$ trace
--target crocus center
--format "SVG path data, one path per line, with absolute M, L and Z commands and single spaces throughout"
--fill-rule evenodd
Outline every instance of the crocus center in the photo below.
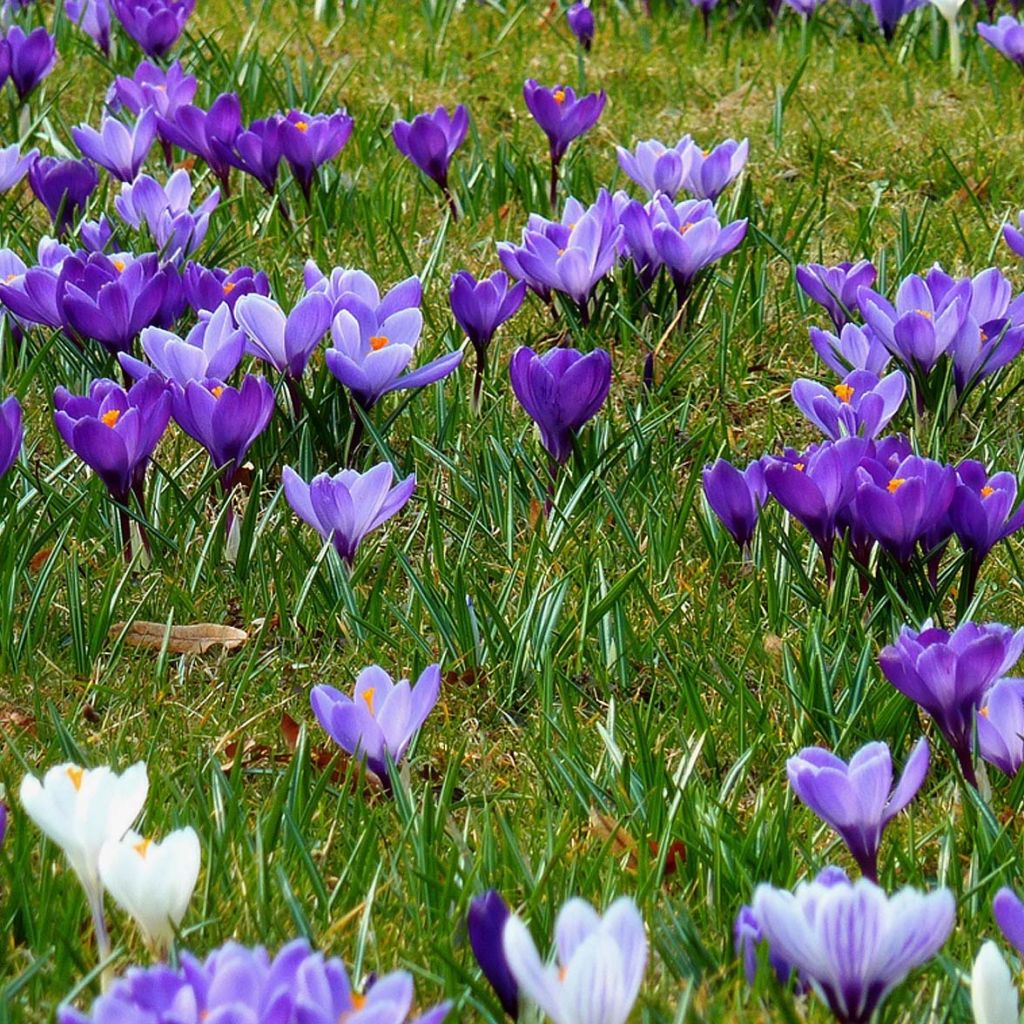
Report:
M 153 87 L 158 91 L 167 93 L 167 86 L 164 84 L 158 84 Z
M 982 498 L 986 498 L 990 497 L 994 492 L 995 494 L 995 489 L 989 485 L 985 485 L 980 492 Z
M 562 89 L 558 89 L 553 93 L 553 97 L 556 103 L 560 105 L 564 103 L 566 99 L 566 92 Z
M 306 133 L 309 127 L 308 123 L 302 120 L 295 122 L 295 128 L 301 132 Z
M 693 227 L 693 223 L 684 223 L 679 226 L 678 231 L 680 235 L 684 235 Z
M 378 351 L 388 345 L 389 341 L 389 337 L 382 335 L 375 335 L 370 338 L 370 346 L 373 351 Z
M 217 385 L 211 389 L 211 393 L 216 399 L 220 398 L 224 390 L 224 386 Z
M 19 276 L 13 273 L 8 275 L 7 275 L 5 279 L 5 283 L 9 283 L 15 280 Z
M 66 773 L 76 791 L 80 791 L 84 775 L 84 768 L 73 765 L 66 768 Z
M 978 712 L 981 716 L 987 719 L 989 716 L 989 711 L 988 707 L 981 707 Z
M 375 692 L 375 688 L 367 688 L 362 692 L 362 696 L 367 706 L 368 711 L 372 716 L 374 713 L 374 709 L 373 704 Z
M 119 259 L 115 259 L 111 261 L 115 268 L 119 273 L 124 271 L 126 266 L 125 262 Z
M 116 409 L 110 409 L 100 417 L 101 421 L 110 428 L 114 427 L 118 421 L 121 414 L 120 410 Z
M 223 294 L 226 296 L 231 294 L 236 287 L 236 283 L 228 281 L 223 284 Z
M 145 858 L 152 841 L 150 838 L 144 838 L 138 843 L 133 845 L 133 848 L 143 860 Z
M 913 311 L 918 315 L 926 319 L 931 320 L 933 317 L 933 312 L 923 309 L 919 308 Z
M 801 462 L 796 462 L 798 463 L 794 463 L 794 468 L 796 471 L 803 472 L 805 469 L 805 464 Z
M 889 493 L 894 493 L 906 483 L 906 478 L 892 478 L 887 486 Z
M 979 331 L 979 337 L 981 342 L 984 343 L 989 340 L 989 336 L 983 329 Z
M 845 403 L 849 403 L 854 393 L 855 389 L 851 386 L 843 383 L 834 386 L 834 392 L 841 402 Z
M 367 996 L 357 993 L 352 993 L 350 997 L 351 999 L 351 1007 L 347 1010 L 343 1011 L 338 1017 L 337 1024 L 343 1024 L 356 1013 L 363 1009 L 367 1000 Z

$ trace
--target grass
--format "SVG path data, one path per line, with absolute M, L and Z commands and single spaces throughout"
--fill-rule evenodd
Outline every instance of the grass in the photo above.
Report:
M 818 376 L 805 330 L 822 320 L 794 290 L 795 262 L 873 257 L 886 286 L 937 261 L 961 274 L 996 263 L 1024 287 L 998 229 L 1024 203 L 1018 72 L 966 30 L 965 77 L 950 82 L 942 34 L 930 9 L 913 14 L 887 50 L 856 6 L 827 5 L 807 33 L 790 11 L 768 32 L 752 7 L 717 11 L 708 43 L 688 8 L 643 19 L 612 3 L 599 7 L 596 49 L 581 63 L 561 23 L 541 20 L 543 4 L 281 0 L 243 6 L 206 0 L 177 54 L 200 81 L 199 103 L 235 87 L 249 119 L 292 105 L 353 112 L 356 132 L 306 212 L 294 185 L 285 186 L 291 227 L 250 180 L 216 211 L 200 260 L 265 268 L 282 302 L 299 296 L 303 260 L 364 268 L 387 286 L 414 272 L 425 280 L 424 359 L 462 343 L 446 306 L 449 273 L 496 268 L 495 242 L 516 237 L 529 211 L 547 212 L 545 146 L 520 97 L 524 77 L 605 88 L 611 98 L 599 125 L 570 149 L 563 190 L 590 202 L 600 186 L 625 187 L 613 147 L 646 137 L 751 138 L 749 174 L 719 205 L 752 221 L 746 246 L 720 267 L 690 321 L 664 338 L 654 393 L 641 389 L 642 358 L 669 326 L 663 304 L 648 316 L 612 281 L 593 326 L 553 321 L 534 299 L 500 335 L 480 418 L 471 415 L 469 366 L 440 386 L 385 400 L 372 417 L 361 468 L 383 458 L 419 478 L 415 501 L 366 544 L 350 577 L 289 510 L 279 489 L 280 468 L 337 469 L 349 426 L 347 405 L 318 357 L 304 382 L 318 415 L 295 424 L 282 411 L 249 456 L 254 466 L 237 563 L 224 559 L 222 512 L 204 454 L 176 429 L 160 445 L 151 479 L 152 566 L 122 564 L 114 508 L 54 432 L 47 401 L 58 383 L 77 391 L 113 366 L 41 331 L 2 347 L 3 391 L 22 397 L 30 426 L 24 462 L 0 484 L 0 779 L 13 809 L 0 859 L 0 1021 L 46 1021 L 65 997 L 88 1001 L 98 986 L 84 899 L 58 853 L 19 812 L 15 797 L 21 775 L 70 758 L 91 765 L 148 761 L 152 790 L 141 826 L 148 835 L 191 823 L 201 834 L 204 866 L 180 944 L 202 953 L 230 937 L 275 947 L 298 933 L 346 959 L 357 975 L 408 965 L 416 973 L 419 1002 L 454 997 L 459 1019 L 500 1020 L 498 1006 L 477 973 L 461 925 L 471 896 L 498 887 L 545 937 L 564 898 L 633 895 L 643 910 L 655 951 L 637 1013 L 645 1022 L 827 1019 L 820 1005 L 792 1005 L 763 977 L 751 993 L 731 952 L 731 920 L 761 879 L 786 886 L 830 863 L 852 866 L 840 843 L 787 790 L 783 761 L 803 744 L 825 744 L 846 755 L 871 738 L 890 741 L 900 764 L 923 725 L 877 670 L 876 652 L 903 622 L 925 613 L 889 595 L 867 607 L 848 573 L 829 595 L 802 532 L 772 512 L 747 564 L 702 507 L 700 468 L 721 451 L 742 460 L 815 438 L 786 397 L 794 375 Z M 1014 819 L 1024 800 L 1024 781 L 993 778 L 990 805 L 964 794 L 939 743 L 925 790 L 885 837 L 882 884 L 949 885 L 958 897 L 959 928 L 938 961 L 888 1000 L 885 1021 L 969 1021 L 961 973 L 993 926 L 989 905 L 997 885 L 1022 881 Z M 309 710 L 308 691 L 322 681 L 346 688 L 360 667 L 376 662 L 395 675 L 414 675 L 436 660 L 446 674 L 440 702 L 418 740 L 393 803 L 368 790 L 340 756 L 329 771 L 309 753 L 326 742 Z M 547 346 L 567 325 L 579 347 L 609 346 L 616 369 L 611 403 L 586 431 L 544 521 L 545 457 L 506 380 L 513 345 Z M 107 83 L 140 56 L 122 37 L 110 62 L 71 26 L 58 22 L 59 67 L 24 112 L 0 114 L 3 138 L 68 152 L 72 124 L 97 121 Z M 393 149 L 392 119 L 458 100 L 469 105 L 473 125 L 452 180 L 465 217 L 453 224 L 434 190 Z M 955 426 L 917 439 L 939 458 L 975 457 L 1019 472 L 1022 454 L 1013 370 Z M 142 620 L 236 624 L 251 634 L 239 651 L 186 656 L 129 648 L 113 623 Z M 985 566 L 974 617 L 1020 623 L 1021 582 L 1015 542 Z M 30 259 L 44 225 L 26 187 L 0 197 L 0 241 Z M 118 968 L 147 956 L 129 926 L 111 906 Z M 113 205 L 102 185 L 90 214 Z M 673 841 L 687 857 L 666 869 Z M 295 749 L 285 715 L 301 724 Z

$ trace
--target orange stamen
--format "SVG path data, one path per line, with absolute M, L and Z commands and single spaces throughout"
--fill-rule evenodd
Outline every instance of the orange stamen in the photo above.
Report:
M 373 351 L 378 351 L 388 345 L 389 341 L 388 336 L 379 335 L 370 337 L 370 346 Z
M 224 391 L 224 386 L 217 385 L 211 389 L 211 393 L 214 397 L 219 399 Z
M 114 409 L 109 410 L 100 417 L 101 421 L 110 428 L 114 427 L 118 421 L 121 414 L 120 410 Z
M 995 493 L 995 489 L 989 485 L 985 485 L 981 490 L 980 494 L 983 498 L 987 498 Z
M 902 486 L 906 483 L 906 478 L 894 478 L 888 483 L 887 488 L 890 493 L 894 493 Z
M 141 858 L 145 859 L 147 853 L 152 841 L 148 838 L 144 838 L 141 842 L 133 845 L 133 849 L 138 853 Z
M 112 262 L 114 266 L 119 273 L 124 271 L 126 267 L 125 262 L 119 259 L 113 259 Z
M 553 97 L 556 103 L 560 105 L 564 103 L 566 99 L 566 94 L 564 90 L 559 89 L 554 92 Z
M 372 716 L 374 712 L 373 704 L 375 692 L 375 688 L 368 688 L 363 691 L 362 696 L 367 706 L 368 710 Z
M 840 383 L 833 388 L 834 392 L 841 402 L 845 403 L 849 403 L 855 391 L 853 387 L 844 383 Z
M 306 133 L 309 127 L 308 123 L 302 120 L 295 122 L 295 128 L 301 132 Z
M 84 775 L 84 768 L 73 765 L 66 768 L 66 773 L 72 783 L 75 790 L 80 791 Z
M 223 294 L 226 296 L 232 293 L 236 286 L 235 282 L 225 282 L 223 285 Z

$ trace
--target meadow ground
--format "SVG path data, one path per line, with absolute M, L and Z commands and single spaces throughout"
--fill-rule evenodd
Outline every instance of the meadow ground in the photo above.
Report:
M 809 743 L 849 753 L 866 740 L 888 740 L 900 764 L 925 722 L 878 671 L 877 650 L 918 613 L 894 593 L 868 606 L 849 573 L 828 594 L 818 560 L 783 557 L 806 536 L 774 514 L 748 564 L 703 507 L 700 469 L 721 452 L 740 461 L 816 439 L 787 396 L 794 375 L 821 377 L 806 332 L 822 319 L 793 286 L 796 262 L 873 258 L 884 287 L 937 261 L 960 275 L 997 264 L 1022 288 L 1024 276 L 998 231 L 1024 205 L 1021 74 L 965 29 L 965 73 L 951 81 L 940 23 L 931 8 L 913 14 L 887 48 L 859 6 L 826 5 L 808 33 L 791 10 L 769 31 L 747 10 L 715 12 L 710 42 L 689 8 L 648 18 L 600 4 L 594 52 L 581 62 L 562 21 L 544 22 L 541 3 L 362 2 L 321 21 L 303 0 L 244 5 L 202 0 L 176 56 L 199 78 L 198 104 L 236 88 L 248 118 L 294 107 L 352 112 L 356 131 L 307 211 L 295 191 L 287 224 L 250 179 L 220 204 L 200 258 L 208 265 L 263 267 L 281 300 L 301 293 L 303 261 L 363 268 L 386 286 L 414 273 L 424 279 L 424 350 L 431 356 L 464 343 L 447 307 L 449 273 L 497 269 L 496 241 L 517 238 L 529 211 L 548 213 L 546 147 L 521 98 L 524 78 L 607 89 L 605 115 L 569 152 L 562 191 L 592 202 L 599 187 L 632 188 L 617 167 L 614 146 L 646 138 L 751 139 L 748 172 L 718 206 L 751 222 L 746 244 L 722 264 L 683 325 L 608 301 L 591 329 L 569 324 L 579 347 L 608 346 L 615 373 L 608 409 L 586 431 L 544 519 L 546 457 L 508 385 L 507 360 L 516 344 L 547 347 L 566 326 L 533 297 L 499 335 L 480 415 L 470 411 L 470 362 L 439 386 L 387 398 L 373 414 L 364 464 L 385 458 L 419 478 L 414 502 L 365 544 L 349 577 L 286 505 L 278 481 L 285 462 L 309 475 L 339 467 L 348 408 L 318 361 L 309 388 L 319 413 L 297 425 L 280 416 L 256 445 L 238 561 L 224 558 L 222 512 L 204 453 L 175 430 L 157 452 L 151 510 L 154 562 L 124 567 L 112 508 L 98 483 L 61 444 L 50 422 L 49 396 L 58 383 L 77 391 L 112 366 L 42 331 L 2 349 L 3 391 L 23 397 L 30 437 L 24 463 L 3 482 L 0 573 L 0 775 L 12 816 L 0 859 L 0 1021 L 47 1021 L 61 1000 L 98 991 L 85 900 L 57 852 L 18 810 L 20 776 L 59 762 L 150 766 L 147 834 L 191 823 L 202 836 L 202 875 L 179 944 L 203 952 L 231 937 L 275 947 L 299 933 L 351 963 L 355 975 L 409 966 L 423 1005 L 446 993 L 461 1020 L 500 1018 L 467 946 L 462 922 L 473 895 L 497 887 L 545 937 L 564 898 L 634 896 L 648 923 L 653 953 L 636 1018 L 653 1021 L 826 1020 L 821 1004 L 794 1004 L 764 977 L 751 992 L 732 953 L 732 919 L 760 880 L 787 886 L 831 863 L 852 864 L 843 846 L 787 789 L 784 759 Z M 992 926 L 989 901 L 997 885 L 1021 882 L 1019 819 L 1024 783 L 994 777 L 990 804 L 964 792 L 946 751 L 937 743 L 927 785 L 885 837 L 882 885 L 951 886 L 960 926 L 936 963 L 891 997 L 886 1021 L 970 1020 L 961 974 Z M 364 664 L 412 677 L 436 660 L 445 674 L 440 702 L 418 738 L 394 801 L 367 787 L 316 725 L 307 696 L 317 682 L 345 688 Z M 71 25 L 60 25 L 58 66 L 19 127 L 16 109 L 0 112 L 1 137 L 67 152 L 71 125 L 97 122 L 107 84 L 140 56 L 122 37 L 110 62 Z M 392 120 L 456 101 L 467 104 L 473 123 L 452 180 L 464 217 L 453 223 L 431 187 L 393 148 Z M 917 442 L 932 455 L 1019 470 L 1023 453 L 1017 367 L 987 405 Z M 129 647 L 112 624 L 134 620 L 237 625 L 250 635 L 240 649 L 183 655 Z M 1016 547 L 1000 546 L 983 573 L 973 617 L 1018 624 L 1024 616 Z M 0 241 L 30 259 L 45 225 L 26 187 L 0 198 Z M 126 921 L 111 907 L 118 967 L 147 957 Z M 640 381 L 645 350 L 660 343 L 657 386 L 647 394 Z M 90 209 L 109 208 L 103 183 Z

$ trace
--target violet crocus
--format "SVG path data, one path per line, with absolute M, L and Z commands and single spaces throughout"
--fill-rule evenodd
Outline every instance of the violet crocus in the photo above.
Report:
M 955 922 L 956 904 L 952 893 L 944 888 L 926 894 L 906 887 L 891 896 L 864 877 L 851 884 L 823 885 L 817 881 L 800 883 L 792 893 L 763 883 L 754 891 L 753 910 L 771 950 L 807 978 L 819 997 L 828 1005 L 839 1024 L 867 1024 L 891 990 L 903 980 L 910 971 L 931 959 L 945 943 Z
M 412 121 L 398 120 L 392 125 L 392 137 L 397 149 L 408 159 L 439 186 L 451 211 L 453 220 L 458 219 L 458 208 L 449 185 L 450 162 L 455 152 L 464 142 L 469 126 L 468 110 L 460 103 L 450 115 L 444 106 L 437 107 L 434 111 L 417 115 Z
M 6 48 L 9 54 L 10 63 L 8 73 L 20 102 L 24 102 L 27 98 L 52 71 L 56 61 L 57 54 L 54 36 L 50 35 L 44 27 L 39 27 L 26 34 L 20 26 L 14 25 L 8 31 L 6 37 Z
M 699 146 L 693 145 L 684 176 L 683 186 L 693 197 L 715 201 L 725 188 L 741 174 L 746 165 L 749 148 L 748 140 L 738 141 L 727 139 L 706 153 Z
M 422 283 L 418 277 L 412 276 L 396 284 L 383 297 L 371 276 L 362 270 L 334 267 L 327 276 L 319 268 L 313 260 L 307 260 L 303 270 L 304 284 L 308 292 L 323 292 L 331 301 L 335 315 L 352 300 L 356 300 L 373 309 L 379 321 L 383 321 L 402 310 L 418 308 L 422 301 Z
M 302 376 L 313 352 L 322 340 L 330 325 L 332 308 L 330 301 L 322 294 L 313 293 L 304 296 L 287 315 L 278 303 L 266 296 L 255 294 L 244 295 L 234 306 L 235 319 L 246 335 L 248 352 L 271 365 L 279 372 L 297 380 Z
M 311 692 L 311 704 L 319 724 L 345 752 L 366 764 L 386 785 L 390 782 L 389 765 L 397 766 L 439 698 L 441 678 L 439 664 L 427 666 L 412 687 L 408 679 L 394 680 L 376 664 L 363 669 L 357 676 L 352 698 L 327 684 L 315 686 Z
M 279 121 L 281 150 L 308 203 L 317 170 L 337 156 L 348 142 L 353 130 L 353 118 L 342 108 L 330 114 L 310 114 L 297 110 L 292 110 Z
M 879 341 L 870 328 L 847 322 L 841 329 L 839 335 L 812 327 L 809 332 L 812 346 L 821 360 L 841 378 L 854 370 L 863 370 L 880 377 L 892 359 L 888 349 Z
M 768 494 L 765 482 L 763 464 L 758 459 L 750 463 L 742 472 L 722 457 L 712 464 L 704 467 L 702 475 L 703 490 L 710 508 L 744 553 L 749 553 L 760 510 L 766 502 Z
M 654 139 L 639 142 L 632 152 L 620 146 L 616 147 L 619 166 L 628 177 L 647 191 L 652 198 L 660 192 L 674 200 L 676 195 L 683 187 L 684 180 L 695 148 L 688 134 L 673 146 L 669 147 Z
M 907 759 L 902 775 L 894 788 L 891 755 L 887 744 L 879 742 L 870 743 L 857 750 L 848 764 L 827 750 L 815 747 L 805 748 L 787 761 L 787 777 L 798 798 L 837 832 L 844 841 L 865 877 L 877 882 L 877 861 L 882 835 L 889 822 L 908 805 L 922 785 L 928 769 L 929 753 L 926 739 L 921 737 Z
M 845 436 L 861 436 L 872 440 L 886 428 L 901 406 L 906 394 L 906 378 L 902 372 L 896 371 L 881 379 L 874 374 L 863 370 L 855 370 L 832 388 L 828 388 L 815 381 L 800 379 L 794 382 L 791 390 L 793 401 L 808 420 L 830 439 L 837 440 Z
M 612 363 L 609 352 L 598 348 L 585 355 L 572 348 L 558 347 L 539 355 L 532 349 L 524 346 L 517 349 L 511 358 L 509 371 L 513 390 L 520 403 L 537 425 L 543 445 L 555 465 L 565 464 L 572 453 L 575 433 L 595 415 L 604 403 L 610 390 Z
M 0 403 L 0 477 L 6 475 L 18 458 L 23 444 L 23 434 L 22 411 L 17 397 L 11 396 Z
M 167 115 L 158 115 L 158 130 L 162 139 L 203 159 L 218 179 L 225 196 L 230 195 L 230 169 L 232 165 L 224 153 L 230 151 L 241 130 L 241 108 L 237 93 L 226 93 L 218 96 L 207 112 L 191 104 L 180 105 Z
M 264 1024 L 299 1021 L 305 1024 L 336 1024 L 341 1020 L 365 1020 L 383 1024 L 404 1024 L 414 999 L 413 976 L 402 970 L 379 977 L 362 996 L 354 987 L 341 960 L 314 951 L 305 939 L 294 939 L 273 956 L 261 947 L 249 948 L 232 941 L 213 951 L 202 961 L 185 951 L 176 967 L 163 964 L 131 968 L 95 1001 L 87 1014 L 65 1003 L 57 1012 L 57 1024 L 125 1024 L 144 1020 L 151 1024 L 196 1024 L 201 1021 Z M 411 1024 L 441 1024 L 451 1005 L 446 1002 L 433 1007 L 414 1020 Z
M 98 184 L 99 177 L 94 165 L 88 160 L 65 160 L 54 157 L 37 157 L 29 168 L 28 179 L 33 193 L 46 209 L 50 216 L 56 233 L 60 236 L 65 234 L 81 211 Z
M 798 265 L 795 272 L 795 278 L 798 285 L 809 298 L 826 310 L 832 320 L 835 330 L 839 333 L 856 316 L 860 316 L 859 297 L 860 288 L 871 288 L 877 277 L 877 270 L 869 260 L 861 260 L 855 264 L 848 261 L 830 267 L 819 264 Z
M 489 278 L 478 281 L 466 270 L 453 274 L 451 280 L 450 303 L 454 317 L 473 347 L 477 358 L 472 400 L 474 409 L 479 410 L 483 383 L 487 368 L 489 348 L 497 329 L 517 312 L 525 297 L 526 283 L 521 281 L 511 286 L 508 275 L 503 271 L 496 272 Z
M 308 484 L 290 467 L 285 466 L 282 475 L 285 496 L 293 511 L 325 539 L 330 541 L 345 562 L 351 565 L 363 539 L 404 507 L 415 489 L 416 478 L 414 473 L 392 486 L 394 474 L 390 463 L 380 463 L 364 473 L 346 469 L 333 476 L 326 473 L 319 474 Z
M 923 5 L 926 0 L 866 0 L 887 43 L 894 39 L 896 29 L 900 20 L 916 8 Z
M 1024 956 L 1024 902 L 1008 887 L 1002 887 L 997 892 L 993 900 L 992 910 L 996 922 L 1006 939 L 1020 955 Z
M 146 159 L 156 137 L 157 124 L 155 112 L 148 108 L 139 117 L 135 125 L 131 128 L 116 117 L 104 116 L 99 131 L 87 125 L 82 125 L 72 128 L 72 136 L 82 155 L 106 169 L 115 177 L 124 182 L 133 182 Z
M 178 109 L 193 102 L 197 88 L 197 78 L 185 72 L 179 60 L 174 62 L 165 69 L 147 60 L 142 60 L 131 77 L 118 75 L 108 93 L 107 100 L 108 106 L 115 110 L 123 109 L 140 116 L 146 108 L 152 108 L 159 117 L 173 117 Z
M 977 751 L 986 762 L 993 765 L 1010 777 L 1016 776 L 1024 762 L 1024 679 L 1014 678 L 1005 678 L 998 681 L 988 690 L 978 711 L 976 720 L 977 736 Z
M 583 0 L 579 0 L 569 7 L 566 13 L 566 19 L 569 28 L 585 52 L 590 52 L 595 34 L 596 26 L 594 15 L 588 4 Z
M 269 194 L 273 195 L 281 161 L 284 155 L 282 145 L 282 118 L 276 115 L 271 117 L 254 121 L 246 128 L 239 131 L 230 143 L 216 137 L 211 140 L 211 147 L 221 165 L 231 165 L 256 179 Z
M 58 298 L 59 275 L 63 262 L 71 253 L 67 247 L 50 238 L 42 238 L 37 247 L 38 266 L 28 268 L 21 259 L 9 250 L 0 250 L 0 302 L 19 325 L 38 324 L 53 328 L 62 328 L 64 321 Z
M 981 381 L 1004 367 L 1024 350 L 1024 296 L 1014 297 L 1012 284 L 997 268 L 991 267 L 977 274 L 970 281 L 970 297 L 966 316 L 959 333 L 949 350 L 953 363 L 957 395 L 962 397 Z M 958 282 L 935 268 L 931 274 L 944 277 L 947 288 L 952 289 Z
M 115 14 L 127 33 L 150 58 L 163 58 L 178 41 L 195 6 L 196 0 L 111 0 Z
M 933 627 L 929 619 L 920 632 L 904 625 L 895 643 L 884 648 L 879 657 L 879 663 L 888 681 L 933 719 L 952 747 L 967 782 L 976 787 L 977 783 L 971 752 L 971 737 L 976 711 L 989 687 L 1012 668 L 1024 650 L 1024 629 L 1015 631 L 1006 625 L 963 623 L 951 632 Z
M 150 326 L 141 332 L 140 345 L 149 362 L 144 362 L 122 351 L 118 357 L 122 367 L 128 375 L 137 380 L 154 373 L 183 387 L 190 381 L 202 381 L 208 379 L 227 380 L 237 368 L 245 352 L 245 336 L 235 325 L 230 308 L 223 303 L 214 312 L 201 315 L 199 321 L 184 338 L 171 332 Z
M 541 86 L 534 79 L 528 79 L 524 85 L 524 99 L 531 114 L 548 137 L 551 167 L 549 196 L 551 208 L 555 208 L 557 203 L 558 169 L 570 143 L 595 125 L 604 108 L 607 98 L 604 91 L 579 97 L 571 87 L 559 85 L 549 89 Z
M 518 1019 L 519 1009 L 519 991 L 518 986 L 510 970 L 503 946 L 503 928 L 511 913 L 506 902 L 496 890 L 489 890 L 471 900 L 467 918 L 467 931 L 475 959 L 507 1015 L 514 1021 Z
M 988 44 L 1024 71 L 1024 26 L 1017 17 L 1006 14 L 999 17 L 994 24 L 979 23 L 977 27 L 978 35 Z
M 497 248 L 500 261 L 509 274 L 516 279 L 525 281 L 529 289 L 533 291 L 545 302 L 550 302 L 551 292 L 549 287 L 526 271 L 518 258 L 524 250 L 531 235 L 540 234 L 549 241 L 558 249 L 562 249 L 573 227 L 584 214 L 586 207 L 577 199 L 570 197 L 565 202 L 560 220 L 549 220 L 537 214 L 530 214 L 521 235 L 522 243 L 519 247 L 510 242 L 499 242 Z
M 111 19 L 110 0 L 64 0 L 64 10 L 67 18 L 93 39 L 107 57 L 110 53 L 110 33 Z
M 22 157 L 19 145 L 13 144 L 0 150 L 0 192 L 7 192 L 22 180 L 27 174 L 38 155 L 38 149 L 31 149 Z
M 245 295 L 253 294 L 268 296 L 270 291 L 269 281 L 265 273 L 243 265 L 230 271 L 224 268 L 208 268 L 194 262 L 189 262 L 181 273 L 186 301 L 196 313 L 211 312 L 223 304 L 233 311 L 237 302 Z

